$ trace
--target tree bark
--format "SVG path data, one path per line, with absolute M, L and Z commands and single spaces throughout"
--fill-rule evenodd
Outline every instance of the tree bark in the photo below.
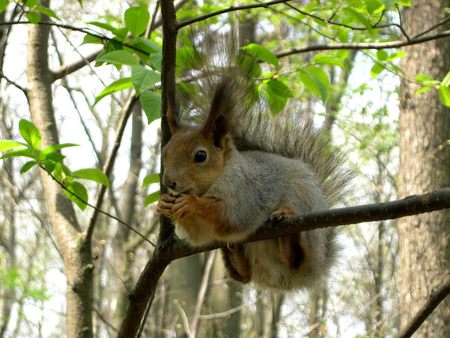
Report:
M 437 188 L 450 186 L 450 146 L 439 147 L 450 138 L 450 111 L 441 104 L 436 91 L 432 90 L 420 95 L 414 95 L 419 86 L 403 78 L 400 89 L 401 104 L 400 117 L 400 148 L 399 193 L 400 197 L 432 190 Z M 398 224 L 400 252 L 400 288 L 401 322 L 402 328 L 407 323 L 426 300 L 429 293 L 437 286 L 441 284 L 450 272 L 449 265 L 450 250 L 448 232 L 450 221 L 450 210 L 437 212 L 401 219 Z M 412 46 L 407 49 L 408 54 L 403 60 L 403 70 L 410 79 L 418 74 L 425 73 L 440 81 L 450 69 L 450 41 L 444 39 Z M 404 25 L 411 36 L 422 31 L 424 26 L 431 26 L 444 17 L 444 8 L 450 6 L 450 1 L 439 1 L 430 0 L 418 2 L 404 12 Z M 450 337 L 450 320 L 448 311 L 450 304 L 448 298 L 422 326 L 417 333 L 417 337 Z M 439 29 L 445 30 L 450 28 L 449 22 Z
M 67 279 L 67 289 L 66 293 L 67 299 L 66 311 L 68 337 L 92 337 L 92 326 L 93 266 L 90 241 L 86 241 L 81 228 L 78 223 L 73 206 L 56 183 L 51 178 L 47 173 L 41 171 L 41 181 L 53 231 L 56 237 L 57 244 L 63 256 Z M 57 130 L 52 103 L 51 81 L 51 74 L 48 63 L 48 50 L 49 26 L 43 25 L 30 25 L 27 55 L 27 72 L 29 96 L 29 104 L 32 121 L 40 130 L 42 137 L 42 146 L 47 146 L 59 143 Z M 42 5 L 49 7 L 49 1 L 42 1 Z

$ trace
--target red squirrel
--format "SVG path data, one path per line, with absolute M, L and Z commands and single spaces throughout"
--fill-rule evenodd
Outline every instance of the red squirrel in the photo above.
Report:
M 203 123 L 187 124 L 177 120 L 172 111 L 167 114 L 172 137 L 163 150 L 164 173 L 162 182 L 171 192 L 161 196 L 158 206 L 158 211 L 172 220 L 180 233 L 193 245 L 204 245 L 217 241 L 229 243 L 222 251 L 226 268 L 233 279 L 245 283 L 252 281 L 258 285 L 275 289 L 286 290 L 315 287 L 324 281 L 336 258 L 338 250 L 335 230 L 331 228 L 319 229 L 273 239 L 241 244 L 249 235 L 253 233 L 268 220 L 276 221 L 288 217 L 328 208 L 341 196 L 347 184 L 349 176 L 344 168 L 342 156 L 336 151 L 330 150 L 320 133 L 310 124 L 293 120 L 267 118 L 260 113 L 255 115 L 255 106 L 261 106 L 258 100 L 252 99 L 251 80 L 235 67 L 230 67 L 208 82 L 210 90 L 200 94 L 212 96 L 209 106 L 205 111 L 206 119 Z

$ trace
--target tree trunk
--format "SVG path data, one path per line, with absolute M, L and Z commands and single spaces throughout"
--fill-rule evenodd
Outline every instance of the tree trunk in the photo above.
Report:
M 402 78 L 400 93 L 401 102 L 400 119 L 400 146 L 399 197 L 430 191 L 442 187 L 450 187 L 450 147 L 444 143 L 450 139 L 450 111 L 441 104 L 436 91 L 432 90 L 420 95 L 415 95 L 418 85 Z M 398 227 L 400 251 L 400 282 L 401 326 L 404 326 L 425 302 L 430 292 L 448 278 L 450 250 L 448 232 L 450 221 L 450 210 L 400 219 Z M 403 68 L 409 79 L 422 72 L 436 79 L 442 79 L 450 68 L 450 40 L 442 39 L 407 48 L 408 55 L 403 59 Z M 422 31 L 424 26 L 431 26 L 444 17 L 444 7 L 450 7 L 450 1 L 441 1 L 430 0 L 418 2 L 404 12 L 404 23 L 410 36 Z M 449 298 L 447 301 L 440 305 L 418 331 L 417 337 L 450 337 Z M 440 27 L 441 31 L 450 28 L 450 23 Z
M 67 301 L 66 312 L 68 337 L 92 337 L 93 266 L 90 241 L 85 239 L 77 220 L 73 206 L 58 186 L 47 173 L 41 171 L 41 179 L 51 224 L 56 237 L 57 244 L 63 256 L 67 279 Z M 31 116 L 34 124 L 40 129 L 42 136 L 42 146 L 47 146 L 59 143 L 52 102 L 51 81 L 51 74 L 48 64 L 48 50 L 49 26 L 43 25 L 31 25 L 29 32 L 27 63 L 28 93 Z M 49 1 L 41 2 L 45 7 L 49 7 Z

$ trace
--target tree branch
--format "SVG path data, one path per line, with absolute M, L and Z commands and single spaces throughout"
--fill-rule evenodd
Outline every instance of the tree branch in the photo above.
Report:
M 197 22 L 203 21 L 212 17 L 220 15 L 229 12 L 245 10 L 257 8 L 267 8 L 274 5 L 291 1 L 292 0 L 277 0 L 269 2 L 249 5 L 239 6 L 234 6 L 204 15 L 190 20 L 186 20 L 180 23 L 176 26 L 177 30 Z
M 335 50 L 346 49 L 350 50 L 379 49 L 398 48 L 422 43 L 433 40 L 439 39 L 446 38 L 450 37 L 450 30 L 446 30 L 436 34 L 428 36 L 423 36 L 418 38 L 407 40 L 398 40 L 389 42 L 375 43 L 350 43 L 322 44 L 310 46 L 303 48 L 295 48 L 288 51 L 278 53 L 276 56 L 280 58 L 292 55 L 297 54 L 315 51 L 328 50 Z
M 445 283 L 441 285 L 438 289 L 433 291 L 430 295 L 427 301 L 423 306 L 416 314 L 410 322 L 399 334 L 398 338 L 407 338 L 411 337 L 428 317 L 437 307 L 450 293 L 450 278 Z
M 111 172 L 115 162 L 125 129 L 128 120 L 133 111 L 133 107 L 137 99 L 137 95 L 131 94 L 128 100 L 123 108 L 121 116 L 118 125 L 114 145 L 108 158 L 107 159 L 103 169 L 103 171 L 107 177 L 110 177 Z M 94 204 L 95 205 L 93 214 L 92 214 L 86 234 L 86 238 L 91 238 L 93 233 L 94 228 L 96 223 L 106 190 L 106 186 L 101 185 Z
M 98 55 L 104 50 L 102 49 L 97 51 L 96 51 L 87 56 L 83 56 L 78 60 L 74 62 L 71 64 L 62 65 L 60 68 L 53 71 L 51 73 L 52 82 L 62 78 L 67 75 L 77 71 L 78 70 L 82 68 L 86 65 L 95 60 Z
M 288 219 L 281 222 L 273 223 L 267 222 L 255 233 L 248 238 L 244 243 L 268 239 L 310 230 L 334 226 L 392 219 L 434 211 L 450 207 L 450 188 L 444 188 L 428 194 L 410 196 L 400 200 L 390 202 L 319 211 Z M 175 236 L 171 236 L 166 241 L 159 244 L 140 276 L 136 286 L 129 296 L 130 302 L 126 316 L 121 327 L 119 337 L 134 337 L 142 318 L 148 301 L 154 297 L 158 279 L 172 260 L 225 246 L 228 244 L 216 242 L 208 246 L 198 247 L 193 247 L 183 240 L 178 240 Z

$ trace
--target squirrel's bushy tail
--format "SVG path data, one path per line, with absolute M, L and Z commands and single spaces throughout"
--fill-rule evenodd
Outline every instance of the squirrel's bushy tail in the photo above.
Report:
M 195 120 L 203 120 L 208 116 L 212 102 L 223 111 L 230 125 L 235 143 L 239 150 L 259 150 L 279 154 L 286 157 L 302 159 L 316 174 L 328 198 L 329 207 L 338 202 L 343 194 L 352 176 L 349 171 L 345 169 L 344 158 L 339 151 L 332 146 L 329 141 L 329 136 L 314 127 L 312 123 L 302 119 L 299 113 L 283 112 L 275 117 L 270 115 L 266 102 L 260 97 L 255 80 L 255 69 L 259 68 L 258 59 L 242 52 L 235 45 L 236 39 L 222 36 L 215 39 L 206 34 L 195 51 L 195 70 L 187 75 L 191 77 L 187 88 L 185 82 L 185 95 L 180 95 L 189 101 L 186 105 L 188 115 Z

